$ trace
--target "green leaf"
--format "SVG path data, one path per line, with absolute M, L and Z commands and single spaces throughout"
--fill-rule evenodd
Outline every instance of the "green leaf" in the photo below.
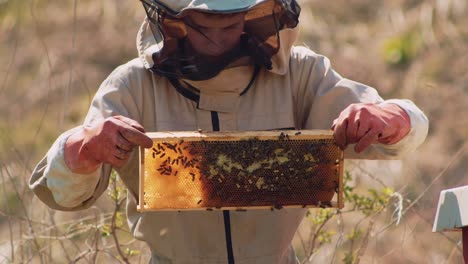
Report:
M 384 60 L 388 63 L 392 65 L 399 66 L 404 66 L 408 64 L 414 60 L 420 49 L 421 43 L 419 35 L 415 31 L 411 31 L 401 35 L 388 39 L 384 44 L 382 49 Z
M 109 237 L 112 233 L 112 231 L 110 225 L 106 224 L 104 225 L 100 228 L 101 236 L 104 237 Z
M 124 252 L 125 252 L 126 255 L 131 257 L 132 256 L 139 255 L 140 253 L 140 251 L 138 250 L 133 250 L 129 248 L 126 248 Z

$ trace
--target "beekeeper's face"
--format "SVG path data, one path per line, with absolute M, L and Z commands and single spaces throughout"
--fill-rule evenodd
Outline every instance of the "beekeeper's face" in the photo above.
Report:
M 219 14 L 211 14 L 200 12 L 191 12 L 186 16 L 187 32 L 187 39 L 195 50 L 197 52 L 203 55 L 215 56 L 219 56 L 231 50 L 239 44 L 241 35 L 244 28 L 244 13 L 230 14 L 225 15 Z

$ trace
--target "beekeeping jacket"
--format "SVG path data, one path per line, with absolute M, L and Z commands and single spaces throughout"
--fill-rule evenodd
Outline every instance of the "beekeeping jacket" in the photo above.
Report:
M 112 72 L 97 91 L 83 125 L 89 125 L 115 115 L 122 115 L 138 121 L 148 132 L 161 131 L 193 131 L 199 129 L 206 131 L 241 131 L 287 129 L 330 129 L 333 120 L 348 106 L 353 103 L 397 104 L 407 112 L 411 121 L 411 131 L 401 141 L 393 145 L 374 144 L 359 155 L 353 151 L 353 145 L 347 148 L 344 158 L 387 159 L 396 159 L 412 151 L 423 142 L 427 134 L 428 122 L 424 114 L 409 100 L 383 100 L 374 88 L 343 78 L 333 70 L 327 58 L 301 46 L 292 46 L 298 31 L 294 29 L 285 29 L 280 32 L 281 48 L 273 57 L 271 69 L 242 66 L 225 69 L 213 78 L 202 81 L 185 80 L 175 83 L 148 70 L 153 66 L 152 55 L 162 47 L 155 40 L 146 19 L 138 32 L 137 43 L 139 57 L 122 65 Z M 227 211 L 137 212 L 139 182 L 138 151 L 134 150 L 126 164 L 117 171 L 128 190 L 127 211 L 129 228 L 135 237 L 147 242 L 152 252 L 152 263 L 196 263 L 289 264 L 297 262 L 291 243 L 298 226 L 305 215 L 306 209 Z M 73 211 L 88 208 L 106 191 L 112 166 L 103 164 L 96 172 L 84 175 L 71 173 L 64 160 L 64 145 L 68 137 L 80 128 L 78 127 L 62 134 L 35 168 L 30 179 L 30 187 L 39 198 L 50 207 L 58 210 Z

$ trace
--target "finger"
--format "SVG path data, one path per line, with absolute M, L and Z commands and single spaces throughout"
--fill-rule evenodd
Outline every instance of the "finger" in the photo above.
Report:
M 113 157 L 110 157 L 108 163 L 112 165 L 114 167 L 119 168 L 123 166 L 127 161 L 127 159 L 122 159 L 115 156 L 111 156 Z
M 143 133 L 145 133 L 145 130 L 141 124 L 140 124 L 136 121 L 127 117 L 123 116 L 114 116 L 114 118 L 119 120 L 134 128 Z
M 357 142 L 368 133 L 371 127 L 369 120 L 364 119 L 360 119 L 359 124 L 359 126 L 356 133 L 357 140 L 355 141 Z
M 396 127 L 389 126 L 386 122 L 384 125 L 383 123 L 383 131 L 381 136 L 378 141 L 381 143 L 385 144 L 389 144 L 396 143 L 395 141 L 396 137 L 397 139 L 399 134 Z
M 116 146 L 114 152 L 114 156 L 121 160 L 127 160 L 130 155 L 131 151 L 127 151 L 123 149 L 122 149 L 118 146 Z
M 361 138 L 357 137 L 357 132 L 359 128 L 360 123 L 359 120 L 352 119 L 354 120 L 348 119 L 348 122 L 346 132 L 346 138 L 347 144 L 352 144 L 357 142 L 357 141 Z
M 131 143 L 146 148 L 150 148 L 153 144 L 153 143 L 152 139 L 142 132 L 132 127 L 128 126 L 125 127 L 121 127 L 120 126 L 119 131 L 122 137 Z
M 117 165 L 121 165 L 119 164 L 124 163 L 128 160 L 129 156 L 126 154 L 121 155 L 123 156 L 119 156 L 117 153 L 115 154 L 110 158 L 110 162 L 112 162 L 112 164 Z
M 359 153 L 361 152 L 377 141 L 379 137 L 379 135 L 381 131 L 377 129 L 371 129 L 363 136 L 355 146 L 354 151 L 355 149 L 355 152 Z
M 341 149 L 345 149 L 347 145 L 346 135 L 347 123 L 348 122 L 346 118 L 344 121 L 338 121 L 335 127 L 334 132 L 334 136 L 336 143 Z
M 333 130 L 334 130 L 336 125 L 338 121 L 338 118 L 334 120 L 330 129 Z
M 389 137 L 385 138 L 379 138 L 379 143 L 386 144 L 386 145 L 390 145 L 398 143 L 401 139 L 402 138 L 394 137 Z
M 128 152 L 132 151 L 135 146 L 136 145 L 132 143 L 125 139 L 120 132 L 118 132 L 116 138 L 116 146 L 119 148 Z
M 129 159 L 124 157 L 119 157 L 118 151 L 115 149 L 108 151 L 106 156 L 103 158 L 102 162 L 113 166 L 119 168 Z

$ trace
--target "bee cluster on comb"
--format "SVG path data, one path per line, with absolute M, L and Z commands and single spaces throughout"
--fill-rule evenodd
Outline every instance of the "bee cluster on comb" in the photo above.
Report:
M 169 132 L 147 133 L 154 141 L 153 148 L 140 150 L 140 188 L 139 211 L 172 210 L 198 210 L 231 209 L 239 210 L 264 208 L 279 209 L 286 207 L 342 207 L 342 181 L 343 153 L 334 143 L 332 134 L 327 131 L 273 131 L 251 132 Z M 336 194 L 336 201 L 331 201 Z

